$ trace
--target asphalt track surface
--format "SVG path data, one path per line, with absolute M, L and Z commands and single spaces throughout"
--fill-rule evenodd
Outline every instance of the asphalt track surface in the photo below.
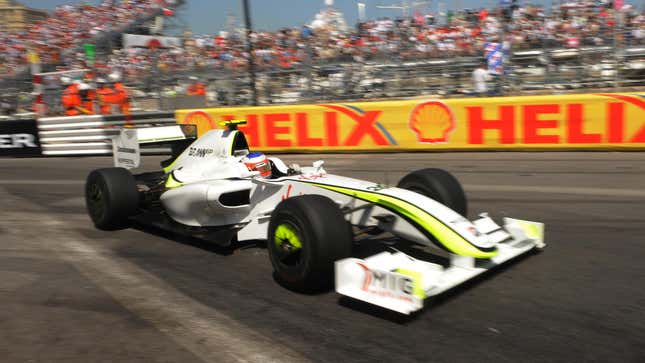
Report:
M 429 153 L 325 156 L 327 171 L 392 184 L 409 171 L 424 167 L 442 167 L 454 173 L 465 186 L 470 201 L 470 218 L 486 210 L 495 218 L 507 216 L 546 222 L 547 249 L 531 255 L 429 302 L 422 312 L 405 317 L 340 297 L 332 291 L 311 296 L 289 291 L 274 281 L 266 249 L 253 243 L 233 249 L 219 248 L 214 243 L 140 229 L 106 232 L 95 230 L 84 212 L 83 181 L 89 169 L 111 165 L 111 158 L 0 159 L 0 362 L 276 362 L 299 361 L 338 362 L 645 362 L 645 153 Z M 324 156 L 312 155 L 283 155 L 284 160 L 305 164 Z M 153 170 L 161 157 L 145 157 L 144 163 Z

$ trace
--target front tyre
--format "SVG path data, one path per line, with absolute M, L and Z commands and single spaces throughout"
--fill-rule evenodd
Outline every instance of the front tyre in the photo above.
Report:
M 407 175 L 398 183 L 397 187 L 413 191 L 423 195 L 443 204 L 463 216 L 467 217 L 467 200 L 462 187 L 456 178 L 452 174 L 442 169 L 428 168 L 415 171 Z
M 139 196 L 135 179 L 129 171 L 123 168 L 104 168 L 92 171 L 86 179 L 85 192 L 86 205 L 88 213 L 93 222 L 98 229 L 107 230 L 113 230 L 127 227 L 129 217 L 137 213 L 139 204 Z
M 267 247 L 271 261 L 279 281 L 288 288 L 299 290 L 319 290 L 332 286 L 334 261 L 351 256 L 352 236 L 351 226 L 344 218 L 338 206 L 329 198 L 318 195 L 305 195 L 286 199 L 279 204 L 272 214 L 269 226 Z

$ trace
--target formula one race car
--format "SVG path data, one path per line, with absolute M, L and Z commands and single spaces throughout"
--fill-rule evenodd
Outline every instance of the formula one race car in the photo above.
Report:
M 407 314 L 422 308 L 424 299 L 438 294 L 515 257 L 543 246 L 543 224 L 507 218 L 501 227 L 485 214 L 472 221 L 467 220 L 467 201 L 461 186 L 451 174 L 439 169 L 422 169 L 408 174 L 394 187 L 326 173 L 321 160 L 308 167 L 288 166 L 279 159 L 250 152 L 245 136 L 236 126 L 245 121 L 227 121 L 224 129 L 211 130 L 198 139 L 193 125 L 182 125 L 123 130 L 113 143 L 116 167 L 94 170 L 89 174 L 86 184 L 86 209 L 97 228 L 108 230 L 126 227 L 132 219 L 141 218 L 166 228 L 219 242 L 267 240 L 267 249 L 277 277 L 286 286 L 295 289 L 317 289 L 330 286 L 334 280 L 337 293 Z M 162 163 L 163 171 L 133 175 L 127 169 L 139 166 L 139 145 L 151 143 L 171 143 L 174 156 Z M 382 250 L 362 259 L 351 257 L 356 244 L 375 243 L 385 244 Z M 433 256 L 431 262 L 413 256 Z

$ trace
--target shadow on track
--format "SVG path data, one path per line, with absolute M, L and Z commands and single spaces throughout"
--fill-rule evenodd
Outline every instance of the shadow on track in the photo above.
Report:
M 139 220 L 134 220 L 130 228 L 152 235 L 171 241 L 198 248 L 208 252 L 215 253 L 221 255 L 229 255 L 233 254 L 235 250 L 240 249 L 255 248 L 253 247 L 264 248 L 264 241 L 247 241 L 239 242 L 235 240 L 229 231 L 221 231 L 221 235 L 216 233 L 212 235 L 213 239 L 209 239 L 193 236 L 162 227 Z
M 461 284 L 439 295 L 426 299 L 423 308 L 409 315 L 402 314 L 371 304 L 345 296 L 341 296 L 336 300 L 340 306 L 400 325 L 406 325 L 418 319 L 425 314 L 441 307 L 445 304 L 478 284 L 485 279 L 491 278 L 510 269 L 530 256 L 539 253 L 535 250 L 496 267 Z M 224 233 L 218 238 L 211 238 L 207 239 L 193 236 L 156 225 L 140 219 L 134 220 L 131 227 L 136 230 L 171 241 L 197 248 L 212 253 L 224 256 L 232 255 L 235 251 L 255 248 L 266 249 L 266 241 L 260 240 L 237 242 L 234 237 L 234 233 Z M 385 251 L 392 251 L 393 247 L 403 252 L 424 260 L 446 266 L 448 263 L 447 259 L 422 251 L 415 249 L 413 245 L 400 240 L 396 244 L 390 236 L 384 239 L 361 242 L 356 241 L 351 255 L 358 258 L 364 258 Z M 311 296 L 323 295 L 334 291 L 333 283 L 323 289 L 297 289 L 291 288 L 284 283 L 274 271 L 272 276 L 277 285 L 285 289 L 293 292 Z

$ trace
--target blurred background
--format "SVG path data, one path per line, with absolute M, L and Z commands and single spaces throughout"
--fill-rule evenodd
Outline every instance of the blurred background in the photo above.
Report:
M 131 111 L 169 110 L 197 107 L 425 97 L 464 97 L 473 96 L 473 71 L 484 62 L 489 76 L 487 96 L 610 91 L 637 91 L 645 84 L 645 1 L 565 1 L 485 0 L 452 1 L 342 0 L 261 0 L 192 1 L 188 0 L 118 0 L 72 1 L 42 0 L 0 0 L 0 102 L 2 115 L 63 115 L 61 101 L 65 77 L 95 89 L 99 80 L 115 78 L 127 88 Z

